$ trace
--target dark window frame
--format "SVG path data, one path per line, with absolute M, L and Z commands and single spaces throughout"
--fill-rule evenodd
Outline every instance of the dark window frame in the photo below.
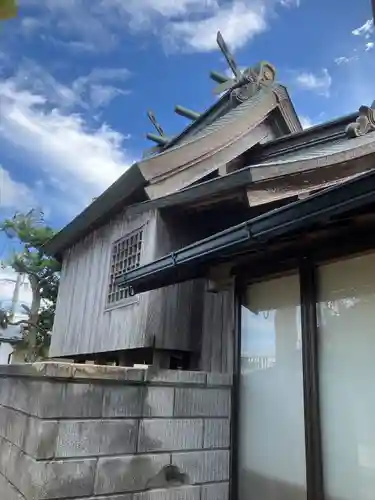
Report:
M 269 258 L 267 264 L 265 259 L 259 258 L 262 262 L 261 268 L 257 267 L 255 273 L 242 273 L 246 264 L 242 264 L 235 281 L 236 319 L 234 333 L 235 351 L 234 368 L 231 455 L 231 478 L 230 491 L 232 500 L 238 500 L 238 445 L 239 441 L 238 430 L 239 414 L 238 410 L 239 400 L 241 334 L 241 318 L 240 309 L 243 302 L 246 288 L 252 283 L 262 281 L 278 275 L 283 275 L 293 270 L 298 272 L 300 281 L 303 376 L 306 464 L 306 478 L 307 500 L 325 500 L 324 483 L 319 388 L 318 325 L 317 305 L 319 296 L 319 287 L 317 269 L 319 265 L 370 252 L 375 252 L 375 235 L 368 226 L 358 233 L 354 239 L 349 227 L 347 240 L 340 238 L 340 242 L 337 246 L 333 240 L 331 246 L 323 248 L 316 247 L 295 253 L 292 258 L 276 263 Z
M 131 287 L 119 287 L 116 283 L 117 277 L 130 270 L 133 270 L 141 265 L 145 239 L 145 226 L 142 225 L 113 242 L 111 246 L 110 262 L 109 267 L 108 282 L 106 290 L 105 308 L 106 310 L 115 308 L 130 304 L 138 301 L 138 297 L 134 295 L 133 291 Z

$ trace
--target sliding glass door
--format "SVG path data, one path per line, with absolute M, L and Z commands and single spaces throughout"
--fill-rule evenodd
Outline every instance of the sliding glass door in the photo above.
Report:
M 306 481 L 302 358 L 301 322 L 300 317 L 300 289 L 298 273 L 250 285 L 241 309 L 240 407 L 238 436 L 239 454 L 239 500 L 306 500 Z
M 318 268 L 319 295 L 318 299 L 319 325 L 319 374 L 324 483 L 325 495 L 326 500 L 375 500 L 375 254 L 367 254 L 324 265 Z
M 298 272 L 248 285 L 241 307 L 240 394 L 238 434 L 238 484 L 239 500 L 308 500 L 371 500 L 375 499 L 375 253 L 368 253 L 321 265 L 305 262 L 301 268 L 301 279 Z M 303 304 L 302 325 L 300 296 Z

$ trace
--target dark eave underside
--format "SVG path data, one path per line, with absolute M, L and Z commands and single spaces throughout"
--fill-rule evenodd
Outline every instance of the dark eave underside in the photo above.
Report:
M 167 255 L 162 258 L 127 273 L 118 279 L 118 283 L 124 286 L 132 286 L 136 293 L 157 288 L 201 276 L 204 269 L 215 263 L 230 260 L 233 255 L 240 250 L 259 248 L 281 236 L 289 235 L 317 224 L 327 222 L 330 218 L 342 215 L 350 211 L 375 202 L 375 170 L 358 178 L 333 188 L 327 189 L 306 199 L 285 206 L 233 227 Z

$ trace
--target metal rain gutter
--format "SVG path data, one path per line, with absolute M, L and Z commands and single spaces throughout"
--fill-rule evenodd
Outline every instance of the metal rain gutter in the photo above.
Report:
M 130 286 L 137 292 L 149 290 L 195 277 L 194 266 L 213 261 L 216 258 L 229 260 L 231 254 L 240 248 L 255 248 L 279 236 L 283 236 L 344 213 L 375 201 L 375 171 L 371 171 L 358 178 L 348 181 L 344 184 L 327 189 L 305 199 L 274 210 L 221 232 L 199 241 L 122 275 L 117 278 L 116 282 L 119 287 Z M 181 267 L 192 268 L 191 271 L 182 273 L 182 279 L 177 275 Z

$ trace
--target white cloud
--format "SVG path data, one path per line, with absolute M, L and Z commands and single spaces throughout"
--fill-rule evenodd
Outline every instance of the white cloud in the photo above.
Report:
M 130 71 L 125 68 L 96 68 L 91 71 L 87 77 L 88 80 L 95 81 L 102 81 L 115 80 L 122 81 L 128 79 L 131 75 Z
M 128 13 L 134 18 L 144 19 L 152 16 L 156 14 L 166 18 L 170 18 L 180 16 L 184 16 L 193 13 L 206 13 L 219 8 L 219 0 L 128 0 L 125 2 L 121 0 L 103 0 L 101 2 L 102 7 L 107 8 L 110 6 L 116 6 L 118 9 Z
M 342 56 L 334 59 L 335 64 L 339 65 L 337 66 L 348 64 L 353 61 L 359 59 L 357 58 L 359 57 L 355 56 L 350 57 Z
M 178 47 L 188 47 L 194 51 L 209 51 L 217 49 L 216 39 L 217 31 L 220 30 L 225 40 L 233 50 L 242 46 L 256 35 L 266 30 L 267 26 L 266 19 L 266 9 L 262 6 L 253 5 L 251 8 L 244 2 L 237 2 L 225 8 L 220 9 L 211 16 L 203 20 L 189 21 L 183 21 L 171 23 L 169 27 L 168 40 Z
M 32 190 L 25 184 L 14 180 L 9 172 L 0 165 L 0 210 L 5 209 L 18 209 L 31 208 L 37 204 Z
M 113 99 L 118 96 L 128 94 L 129 90 L 123 88 L 122 85 L 131 75 L 130 71 L 125 68 L 96 68 L 86 75 L 79 77 L 69 85 L 62 84 L 43 68 L 33 61 L 27 60 L 23 60 L 18 69 L 17 76 L 17 85 L 18 89 L 27 90 L 36 95 L 43 95 L 50 106 L 57 106 L 60 108 L 75 109 L 77 106 L 86 109 L 90 107 L 101 107 L 108 104 Z
M 300 116 L 300 121 L 303 129 L 307 129 L 312 127 L 314 124 L 310 118 L 306 116 Z
M 280 0 L 280 4 L 284 7 L 290 8 L 291 7 L 299 7 L 300 5 L 300 0 Z
M 44 188 L 46 197 L 54 200 L 54 208 L 60 203 L 61 210 L 74 214 L 102 192 L 124 172 L 132 162 L 123 150 L 124 136 L 105 124 L 95 128 L 90 127 L 85 121 L 82 115 L 66 113 L 63 106 L 52 106 L 43 90 L 35 90 L 32 84 L 30 89 L 25 89 L 24 81 L 20 81 L 20 74 L 6 80 L 0 80 L 0 137 L 18 152 L 28 158 L 28 168 L 33 169 L 36 176 L 43 179 L 40 189 Z
M 296 76 L 295 81 L 296 85 L 301 89 L 315 92 L 328 98 L 330 92 L 330 88 L 332 84 L 332 79 L 327 69 L 323 68 L 319 74 L 315 74 L 311 72 L 302 72 Z
M 54 31 L 67 38 L 62 42 L 78 49 L 91 50 L 95 43 L 97 50 L 109 50 L 119 44 L 125 27 L 135 30 L 148 30 L 164 42 L 168 50 L 178 48 L 196 51 L 208 51 L 216 49 L 215 37 L 218 29 L 222 31 L 224 36 L 233 49 L 240 47 L 267 28 L 268 20 L 277 4 L 285 8 L 298 7 L 301 0 L 234 0 L 228 1 L 214 0 L 82 0 L 78 2 L 73 0 L 46 0 L 42 3 L 38 0 L 23 0 L 44 12 L 46 23 L 53 24 Z
M 36 31 L 40 29 L 42 25 L 40 20 L 36 18 L 32 17 L 26 17 L 26 16 L 21 19 L 20 23 L 21 23 L 22 32 L 27 35 L 33 35 Z
M 112 100 L 118 96 L 123 95 L 129 95 L 130 91 L 123 90 L 113 86 L 97 84 L 92 84 L 90 90 L 90 100 L 93 107 L 97 108 L 101 108 L 107 106 Z
M 70 108 L 83 103 L 78 92 L 70 86 L 69 87 L 61 84 L 50 74 L 37 64 L 29 60 L 24 60 L 19 67 L 17 73 L 16 80 L 17 89 L 21 91 L 25 90 L 27 95 L 28 92 L 35 96 L 42 96 L 52 106 L 56 106 Z
M 360 27 L 353 30 L 352 33 L 355 36 L 362 36 L 367 39 L 370 38 L 371 35 L 374 31 L 374 24 L 372 19 L 369 19 Z
M 375 46 L 374 42 L 367 42 L 365 46 L 365 51 L 368 51 L 374 48 L 374 44 Z
M 74 52 L 95 52 L 96 50 L 95 44 L 89 42 L 81 41 L 69 41 L 65 42 L 60 40 L 52 39 L 51 38 L 52 43 L 56 44 L 54 45 L 59 45 L 68 49 Z
M 113 85 L 107 82 L 117 82 L 121 84 L 129 78 L 131 74 L 130 71 L 125 68 L 96 68 L 85 76 L 77 78 L 72 84 L 72 88 L 76 96 L 87 101 L 94 107 L 102 107 L 107 105 L 116 97 L 122 95 L 126 95 L 130 93 L 130 91 L 121 87 Z
M 59 33 L 72 48 L 90 50 L 95 46 L 95 52 L 110 50 L 119 44 L 125 29 L 128 27 L 134 30 L 148 29 L 154 32 L 158 30 L 155 23 L 163 25 L 172 18 L 193 15 L 204 15 L 219 7 L 218 0 L 87 0 L 45 0 L 41 2 L 37 0 L 23 0 L 25 5 L 32 6 L 37 9 L 38 19 L 43 18 L 43 29 L 47 26 L 53 27 L 55 33 Z

